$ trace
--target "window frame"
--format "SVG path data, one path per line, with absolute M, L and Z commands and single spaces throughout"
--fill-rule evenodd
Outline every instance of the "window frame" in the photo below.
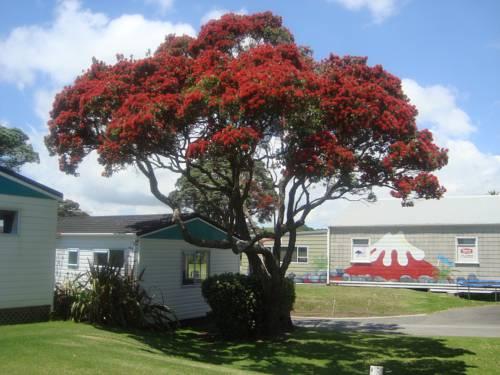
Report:
M 101 267 L 106 266 L 110 266 L 110 257 L 111 251 L 122 251 L 123 255 L 123 264 L 120 268 L 124 268 L 125 266 L 126 260 L 126 256 L 125 249 L 118 249 L 120 248 L 113 249 L 107 249 L 101 248 L 99 249 L 94 249 L 92 250 L 93 258 L 93 263 L 91 263 L 95 266 Z M 95 261 L 95 255 L 96 253 L 103 254 L 107 254 L 106 260 L 106 264 L 105 265 L 101 264 L 96 264 Z
M 297 255 L 297 259 L 295 262 L 293 259 L 293 252 L 292 254 L 292 258 L 290 262 L 290 264 L 309 264 L 309 245 L 295 245 L 295 251 Z M 300 257 L 306 259 L 306 261 L 304 262 L 299 261 L 299 248 L 305 248 L 306 250 L 306 257 Z M 281 257 L 281 254 L 288 249 L 288 245 L 284 245 L 280 247 L 280 265 L 283 261 L 283 257 Z M 272 247 L 266 247 L 271 251 L 272 251 Z
M 78 248 L 67 248 L 68 259 L 67 260 L 67 267 L 73 269 L 77 269 L 79 268 L 80 256 L 80 249 Z M 69 254 L 71 253 L 75 253 L 75 251 L 77 255 L 77 259 L 76 264 L 70 263 L 70 259 Z
M 476 236 L 456 236 L 455 239 L 455 264 L 462 265 L 479 265 L 479 249 L 480 251 L 479 244 L 479 238 Z M 474 259 L 470 260 L 464 260 L 459 258 L 459 240 L 462 239 L 474 239 L 475 243 L 474 247 L 475 249 L 475 254 Z
M 92 263 L 95 266 L 100 267 L 107 266 L 107 265 L 109 261 L 109 249 L 93 249 L 92 254 L 93 254 Z M 105 265 L 100 264 L 96 264 L 95 260 L 96 262 L 95 254 L 98 254 L 96 253 L 103 254 L 107 254 L 107 260 Z
M 108 258 L 107 263 L 109 267 L 110 265 L 111 256 L 111 252 L 114 251 L 118 251 L 122 252 L 123 256 L 123 261 L 121 266 L 113 266 L 111 265 L 113 267 L 123 268 L 125 267 L 126 259 L 125 249 L 108 249 Z
M 211 266 L 210 268 L 211 258 L 211 252 L 209 249 L 203 250 L 196 249 L 194 250 L 181 250 L 181 283 L 182 287 L 193 287 L 200 286 L 203 281 L 210 276 Z M 187 265 L 186 260 L 187 262 L 187 256 L 196 254 L 198 253 L 206 253 L 206 278 L 202 279 L 201 277 L 197 279 L 193 278 L 186 278 Z M 189 281 L 192 280 L 192 282 Z
M 293 264 L 308 264 L 309 256 L 309 246 L 305 246 L 297 245 L 294 247 L 296 248 L 297 256 L 297 261 Z M 299 258 L 305 258 L 299 256 L 299 248 L 304 248 L 306 251 L 305 262 L 299 260 Z
M 351 250 L 350 263 L 359 264 L 367 264 L 371 263 L 370 258 L 370 254 L 371 238 L 369 237 L 352 237 L 351 240 Z M 357 240 L 366 240 L 368 241 L 367 245 L 368 251 L 367 257 L 364 260 L 354 259 L 354 241 Z
M 11 231 L 9 232 L 4 232 L 5 224 L 5 220 L 1 219 L 3 223 L 1 227 L 3 229 L 0 231 L 0 235 L 3 235 L 14 236 L 19 234 L 19 224 L 20 210 L 16 208 L 10 207 L 0 207 L 0 212 L 13 213 L 13 218 L 12 222 Z

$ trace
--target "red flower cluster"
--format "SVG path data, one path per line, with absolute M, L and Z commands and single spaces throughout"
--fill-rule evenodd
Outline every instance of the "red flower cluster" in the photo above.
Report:
M 214 133 L 210 140 L 200 139 L 197 140 L 188 146 L 186 157 L 192 159 L 202 157 L 209 151 L 214 155 L 219 156 L 224 155 L 247 154 L 253 152 L 257 144 L 261 137 L 257 131 L 250 127 L 245 127 L 237 128 L 231 125 L 222 129 L 221 131 Z
M 398 141 L 390 145 L 390 153 L 383 159 L 383 164 L 389 173 L 393 172 L 395 169 L 413 167 L 415 170 L 432 171 L 439 168 L 447 163 L 447 150 L 440 148 L 433 143 L 433 135 L 427 130 L 418 131 L 416 137 L 407 142 L 402 141 Z
M 288 30 L 282 27 L 282 22 L 281 17 L 276 16 L 269 12 L 264 12 L 246 16 L 234 14 L 225 14 L 218 20 L 209 22 L 201 28 L 197 39 L 192 42 L 190 46 L 190 51 L 195 54 L 208 49 L 214 49 L 226 52 L 230 52 L 239 44 L 250 38 L 258 42 L 273 44 L 285 42 L 293 42 L 293 37 Z
M 425 172 L 420 172 L 416 177 L 405 176 L 400 178 L 395 181 L 395 190 L 391 192 L 391 195 L 397 198 L 407 199 L 412 192 L 416 192 L 417 198 L 424 198 L 428 199 L 433 198 L 439 198 L 443 196 L 446 191 L 445 187 L 440 186 L 439 182 L 436 176 Z
M 282 24 L 281 18 L 268 12 L 245 16 L 230 14 L 204 25 L 196 38 L 168 36 L 152 56 L 137 60 L 120 57 L 114 65 L 108 65 L 97 61 L 71 85 L 58 94 L 54 103 L 46 143 L 51 153 L 60 155 L 60 168 L 69 173 L 76 173 L 77 166 L 88 153 L 97 150 L 107 173 L 139 159 L 153 156 L 191 159 L 204 158 L 241 164 L 241 169 L 247 171 L 253 166 L 252 160 L 266 155 L 282 173 L 316 181 L 327 178 L 349 175 L 366 184 L 392 186 L 397 197 L 405 198 L 413 194 L 428 198 L 441 196 L 444 190 L 430 173 L 447 164 L 447 151 L 435 145 L 430 131 L 417 131 L 415 120 L 417 112 L 402 91 L 400 80 L 379 66 L 368 66 L 366 58 L 331 56 L 323 61 L 315 62 L 309 50 L 296 45 L 291 34 Z M 283 146 L 275 149 L 268 145 L 276 140 Z
M 354 153 L 338 143 L 336 136 L 325 130 L 306 137 L 300 141 L 300 147 L 295 153 L 290 161 L 287 173 L 319 177 L 325 177 L 333 175 L 341 171 L 353 170 L 355 159 Z

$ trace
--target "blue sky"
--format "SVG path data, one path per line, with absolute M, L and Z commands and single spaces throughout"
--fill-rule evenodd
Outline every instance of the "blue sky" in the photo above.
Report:
M 296 1 L 221 1 L 155 0 L 85 1 L 17 0 L 17 2 L 0 2 L 0 121 L 22 128 L 29 132 L 35 146 L 44 154 L 40 140 L 45 132 L 45 123 L 53 94 L 90 63 L 92 55 L 111 61 L 115 52 L 132 53 L 138 57 L 149 48 L 154 48 L 167 32 L 197 33 L 203 19 L 218 16 L 227 11 L 247 13 L 270 10 L 282 16 L 285 24 L 294 34 L 298 43 L 310 46 L 318 59 L 331 53 L 368 56 L 370 64 L 381 64 L 388 70 L 403 79 L 403 87 L 420 111 L 419 125 L 433 130 L 442 145 L 450 148 L 450 165 L 439 175 L 452 194 L 479 194 L 491 189 L 500 189 L 500 134 L 498 130 L 500 111 L 500 1 L 492 0 L 473 1 L 445 0 L 324 0 Z M 79 182 L 53 171 L 54 161 L 43 154 L 42 166 L 25 168 L 25 173 L 62 190 L 69 198 L 80 199 L 89 210 L 102 209 L 103 197 L 94 196 L 77 186 Z M 144 188 L 142 181 L 122 188 L 122 197 L 109 187 L 110 183 L 99 177 L 95 161 L 89 161 L 80 178 L 96 179 L 95 188 L 109 191 L 108 198 L 113 201 L 105 208 L 111 212 L 130 211 L 125 202 Z M 160 209 L 145 191 L 140 205 L 133 209 L 140 212 Z M 121 184 L 131 181 L 126 172 L 122 176 L 111 180 Z M 320 212 L 312 220 L 320 222 L 323 216 Z M 134 181 L 143 179 L 131 171 Z

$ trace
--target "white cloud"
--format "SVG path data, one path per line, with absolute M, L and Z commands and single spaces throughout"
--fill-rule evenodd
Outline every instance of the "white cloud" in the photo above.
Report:
M 161 12 L 163 13 L 172 8 L 174 1 L 175 0 L 144 0 L 146 4 L 150 4 L 158 7 Z
M 144 56 L 148 49 L 153 50 L 164 40 L 165 35 L 172 33 L 195 35 L 195 29 L 190 24 L 149 20 L 138 14 L 124 15 L 111 19 L 104 14 L 83 9 L 78 0 L 66 0 L 58 3 L 53 22 L 47 25 L 34 25 L 17 27 L 10 32 L 5 39 L 0 39 L 0 80 L 11 82 L 21 87 L 35 83 L 37 77 L 48 77 L 53 84 L 58 87 L 69 82 L 90 65 L 93 56 L 107 62 L 114 62 L 117 53 L 139 57 Z
M 134 168 L 130 167 L 108 178 L 101 175 L 103 168 L 97 161 L 97 156 L 95 152 L 85 158 L 80 167 L 78 177 L 67 175 L 59 171 L 57 158 L 49 156 L 43 140 L 45 132 L 32 128 L 28 133 L 34 148 L 40 154 L 40 164 L 27 164 L 21 169 L 24 174 L 63 193 L 64 197 L 79 202 L 83 210 L 94 215 L 131 214 L 165 213 L 170 211 L 167 206 L 156 200 L 150 192 L 146 177 Z M 167 192 L 173 190 L 177 176 L 171 173 L 164 172 L 159 174 L 159 180 L 162 191 Z
M 329 0 L 329 2 L 335 2 L 352 11 L 357 11 L 361 10 L 366 9 L 370 12 L 374 22 L 377 23 L 382 23 L 388 18 L 394 15 L 398 9 L 398 5 L 402 2 L 399 0 Z
M 55 11 L 54 20 L 50 24 L 23 26 L 13 29 L 4 39 L 0 39 L 0 81 L 6 81 L 31 90 L 34 96 L 34 113 L 46 124 L 54 96 L 65 84 L 71 83 L 77 75 L 90 65 L 92 56 L 107 62 L 114 62 L 116 53 L 121 53 L 138 57 L 144 56 L 148 49 L 154 50 L 164 39 L 165 35 L 172 33 L 195 35 L 195 29 L 188 24 L 174 24 L 169 22 L 148 20 L 141 15 L 124 15 L 114 18 L 82 8 L 81 3 L 75 0 L 58 1 Z M 108 178 L 100 176 L 103 169 L 98 163 L 96 153 L 89 155 L 81 164 L 79 177 L 68 176 L 59 171 L 57 158 L 49 156 L 42 139 L 46 133 L 45 126 L 27 131 L 35 149 L 40 155 L 40 164 L 27 165 L 23 167 L 23 173 L 64 193 L 65 197 L 80 202 L 83 209 L 93 214 L 152 213 L 168 211 L 167 207 L 156 200 L 150 192 L 147 180 L 142 174 L 131 167 Z M 160 178 L 162 191 L 168 192 L 172 190 L 177 177 L 170 173 L 161 173 Z M 164 7 L 171 1 L 162 1 Z
M 54 90 L 42 89 L 37 89 L 34 93 L 34 110 L 37 116 L 42 120 L 44 124 L 48 122 L 49 118 L 49 114 L 56 94 L 58 93 L 59 89 Z
M 491 190 L 500 190 L 500 155 L 489 154 L 481 152 L 477 146 L 472 142 L 468 140 L 449 140 L 443 145 L 449 149 L 449 162 L 447 166 L 437 173 L 442 183 L 447 189 L 449 194 L 455 194 L 464 195 L 469 194 L 473 195 L 480 194 L 486 194 Z
M 421 125 L 430 126 L 438 134 L 442 137 L 449 137 L 453 138 L 460 137 L 466 137 L 476 130 L 476 129 L 467 113 L 458 106 L 456 102 L 456 94 L 450 89 L 441 85 L 422 86 L 412 79 L 403 79 L 402 83 L 404 91 L 410 98 L 412 102 L 417 108 L 419 112 L 417 120 Z
M 500 190 L 500 155 L 489 154 L 481 151 L 468 137 L 477 130 L 468 114 L 457 105 L 457 92 L 441 85 L 422 86 L 412 79 L 403 79 L 403 88 L 413 104 L 415 104 L 419 112 L 417 121 L 420 128 L 430 127 L 436 137 L 436 142 L 441 146 L 449 149 L 449 164 L 437 173 L 441 182 L 447 189 L 449 194 L 485 194 L 490 190 Z
M 206 23 L 211 20 L 216 20 L 221 18 L 224 14 L 232 12 L 230 10 L 219 8 L 214 8 L 202 16 L 201 21 L 202 25 Z M 249 12 L 244 8 L 243 8 L 239 10 L 232 13 L 243 15 L 247 14 Z

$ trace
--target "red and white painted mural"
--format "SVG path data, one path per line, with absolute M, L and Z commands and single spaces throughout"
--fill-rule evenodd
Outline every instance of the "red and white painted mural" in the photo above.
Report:
M 360 278 L 368 280 L 387 281 L 429 281 L 435 278 L 437 273 L 439 272 L 437 268 L 425 260 L 425 252 L 409 243 L 403 233 L 393 234 L 387 233 L 380 240 L 370 246 L 368 263 L 356 263 L 344 270 L 344 276 L 351 277 Z

